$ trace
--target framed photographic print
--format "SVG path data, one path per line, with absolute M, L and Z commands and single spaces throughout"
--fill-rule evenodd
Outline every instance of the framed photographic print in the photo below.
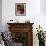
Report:
M 16 3 L 15 6 L 15 15 L 18 16 L 26 16 L 26 3 Z

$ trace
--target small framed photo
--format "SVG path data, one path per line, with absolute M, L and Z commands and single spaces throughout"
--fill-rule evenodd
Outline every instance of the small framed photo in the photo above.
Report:
M 26 3 L 16 3 L 15 6 L 15 15 L 18 16 L 26 16 Z

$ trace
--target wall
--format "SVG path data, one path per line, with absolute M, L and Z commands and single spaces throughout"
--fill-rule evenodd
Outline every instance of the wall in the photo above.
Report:
M 29 21 L 35 23 L 39 23 L 39 22 L 40 16 L 39 18 L 40 14 L 40 0 L 39 1 L 37 0 L 33 1 L 35 0 L 30 1 L 32 0 L 26 0 L 20 1 L 22 0 L 18 1 L 20 0 L 8 0 L 10 1 L 6 0 L 3 0 L 2 3 L 2 17 L 3 27 L 4 25 L 5 26 L 7 22 L 11 19 L 15 19 L 19 20 L 19 22 L 23 22 L 27 19 L 31 20 Z M 15 3 L 17 3 L 18 2 L 22 2 L 26 3 L 26 16 L 15 16 Z M 6 28 L 4 26 L 5 29 L 6 31 Z M 19 18 L 20 19 L 18 19 L 18 18 Z M 22 20 L 22 18 L 23 18 L 23 19 Z M 38 20 L 38 21 L 37 22 L 37 20 Z
M 45 26 L 46 28 L 46 21 L 45 23 L 46 17 L 46 16 L 42 11 L 42 9 L 44 5 L 42 7 L 43 2 L 42 1 L 44 0 L 39 1 L 41 0 L 2 0 L 2 23 L 3 29 L 1 30 L 6 31 L 8 30 L 7 22 L 12 19 L 16 19 L 20 21 L 18 22 L 25 22 L 25 20 L 30 20 L 31 23 L 34 23 L 33 28 L 33 37 L 34 35 L 33 40 L 33 44 L 34 46 L 38 46 L 38 40 L 36 36 L 36 26 L 37 28 L 39 24 L 44 28 L 42 29 L 46 30 Z M 15 16 L 15 3 L 20 3 L 18 2 L 22 3 L 20 2 L 26 3 L 26 16 Z M 43 10 L 44 10 L 44 9 L 43 8 Z
M 44 31 L 46 31 L 46 20 L 45 22 L 46 18 L 46 0 L 40 0 L 40 23 L 43 28 Z
M 0 31 L 3 31 L 1 30 L 2 26 L 2 0 L 0 0 Z

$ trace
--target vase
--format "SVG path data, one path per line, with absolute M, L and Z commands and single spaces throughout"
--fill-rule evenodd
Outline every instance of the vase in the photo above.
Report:
M 45 41 L 41 40 L 39 40 L 39 46 L 45 46 Z

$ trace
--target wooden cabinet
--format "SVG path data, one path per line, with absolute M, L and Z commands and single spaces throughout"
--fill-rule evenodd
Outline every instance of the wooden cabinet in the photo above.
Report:
M 6 23 L 9 25 L 8 29 L 9 27 L 9 31 L 13 32 L 12 33 L 13 40 L 14 38 L 16 42 L 20 42 L 23 43 L 23 46 L 33 46 L 33 30 L 31 29 L 33 29 L 32 25 L 34 24 L 32 23 Z

